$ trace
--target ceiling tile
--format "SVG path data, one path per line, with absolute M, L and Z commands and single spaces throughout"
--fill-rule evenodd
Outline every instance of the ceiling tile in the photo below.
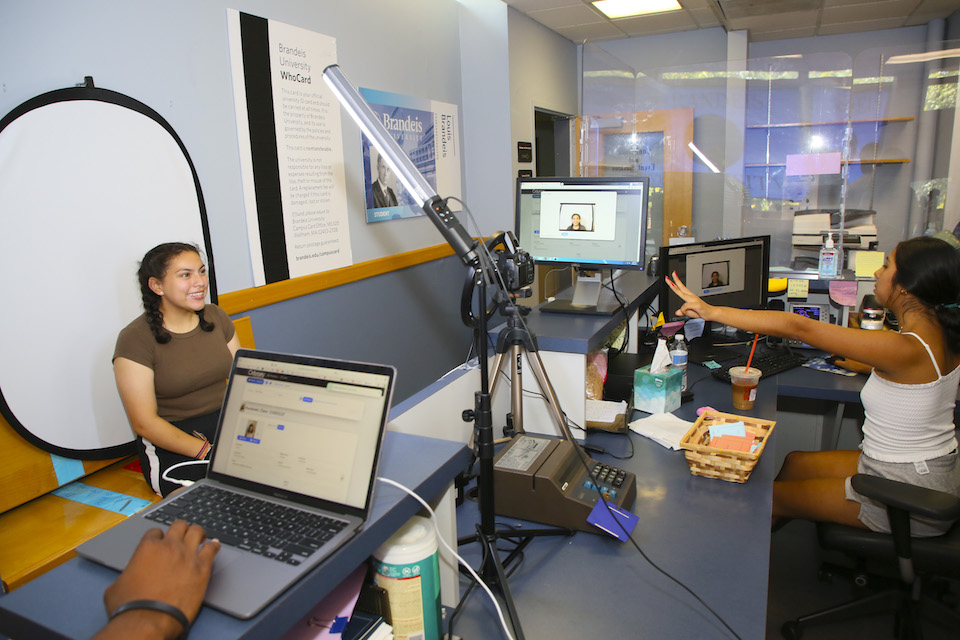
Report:
M 854 22 L 848 22 L 832 24 L 822 24 L 818 31 L 819 35 L 837 35 L 846 33 L 850 33 L 897 28 L 902 25 L 902 19 L 898 18 L 889 18 L 878 20 L 866 20 Z
M 815 26 L 818 21 L 818 10 L 781 14 L 746 17 L 727 21 L 728 30 L 748 29 L 752 31 L 777 30 L 805 26 Z
M 697 11 L 703 9 L 707 9 L 712 11 L 713 7 L 715 4 L 715 0 L 678 0 L 683 8 L 689 11 Z
M 721 10 L 728 20 L 765 15 L 797 13 L 807 11 L 817 11 L 822 5 L 822 0 L 721 0 L 719 4 Z
M 535 11 L 580 5 L 584 5 L 582 0 L 503 0 L 507 4 L 525 13 Z
M 861 4 L 868 4 L 872 5 L 881 3 L 886 0 L 879 0 L 876 2 L 865 0 L 824 0 L 823 5 L 825 9 L 829 8 Z M 905 9 L 904 13 L 908 13 L 914 9 L 922 0 L 906 0 L 911 6 Z
M 699 28 L 697 24 L 686 11 L 674 11 L 633 18 L 625 18 L 612 21 L 615 25 L 629 33 L 640 31 L 648 33 L 656 31 L 660 32 L 671 29 L 681 31 Z
M 960 9 L 960 1 L 954 0 L 923 0 L 919 5 L 916 11 L 925 12 L 944 12 L 944 15 L 940 17 L 945 17 Z
M 582 42 L 586 40 L 602 40 L 623 38 L 627 37 L 626 33 L 619 29 L 609 22 L 589 24 L 576 27 L 562 28 L 555 30 L 562 36 L 567 38 L 576 43 Z
M 879 19 L 898 18 L 902 21 L 912 11 L 916 4 L 916 0 L 895 0 L 891 1 L 878 1 L 866 3 L 848 5 L 840 7 L 825 7 L 822 14 L 822 23 L 855 22 L 867 17 L 872 20 Z
M 581 5 L 541 11 L 530 12 L 528 15 L 539 22 L 552 29 L 604 22 L 609 22 L 604 18 L 585 5 Z
M 688 10 L 695 22 L 702 28 L 711 28 L 723 25 L 717 14 L 711 9 L 707 8 L 705 9 L 692 9 Z

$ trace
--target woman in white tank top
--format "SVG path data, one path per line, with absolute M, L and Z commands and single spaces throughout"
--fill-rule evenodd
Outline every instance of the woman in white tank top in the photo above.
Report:
M 757 333 L 794 339 L 867 365 L 872 371 L 861 395 L 865 413 L 863 450 L 789 453 L 774 485 L 773 508 L 774 525 L 796 518 L 834 522 L 878 530 L 889 530 L 884 509 L 850 489 L 848 477 L 862 471 L 960 495 L 960 468 L 952 418 L 960 375 L 960 254 L 946 242 L 929 236 L 900 242 L 876 274 L 875 296 L 882 305 L 897 316 L 901 332 L 863 330 L 832 325 L 785 312 L 744 310 L 709 305 L 689 290 L 674 274 L 666 279 L 669 286 L 685 302 L 676 314 L 713 321 Z M 939 535 L 950 523 L 915 522 L 913 535 Z

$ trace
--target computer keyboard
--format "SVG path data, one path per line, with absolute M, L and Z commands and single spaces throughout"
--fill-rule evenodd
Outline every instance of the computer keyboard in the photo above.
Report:
M 203 526 L 208 538 L 217 538 L 223 543 L 292 565 L 298 565 L 346 526 L 346 522 L 259 499 L 207 486 L 200 486 L 167 503 L 144 517 L 168 525 L 178 518 Z
M 787 348 L 760 347 L 758 346 L 754 354 L 751 367 L 758 368 L 762 373 L 761 377 L 773 375 L 801 365 L 809 360 L 808 358 Z M 711 375 L 726 382 L 730 381 L 729 369 L 736 366 L 745 366 L 748 356 L 744 356 L 724 362 L 720 368 L 711 370 Z

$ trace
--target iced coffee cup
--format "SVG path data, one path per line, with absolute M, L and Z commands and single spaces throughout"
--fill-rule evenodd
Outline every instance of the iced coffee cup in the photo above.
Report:
M 753 408 L 756 397 L 758 383 L 761 376 L 761 371 L 754 367 L 737 366 L 730 368 L 729 373 L 731 378 L 732 388 L 733 405 L 735 409 L 748 410 Z

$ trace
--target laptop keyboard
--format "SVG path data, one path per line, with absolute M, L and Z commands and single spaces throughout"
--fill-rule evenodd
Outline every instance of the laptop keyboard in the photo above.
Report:
M 808 358 L 785 348 L 767 348 L 763 349 L 757 348 L 750 366 L 760 369 L 762 377 L 773 375 L 801 365 L 809 360 Z M 735 366 L 742 366 L 746 364 L 747 356 L 743 356 L 737 359 L 724 362 L 719 369 L 712 370 L 711 375 L 726 382 L 730 382 L 729 369 Z
M 177 519 L 201 525 L 209 538 L 217 538 L 223 544 L 247 550 L 292 565 L 299 565 L 346 526 L 347 522 L 206 485 L 201 485 L 146 515 L 147 519 L 168 525 Z

